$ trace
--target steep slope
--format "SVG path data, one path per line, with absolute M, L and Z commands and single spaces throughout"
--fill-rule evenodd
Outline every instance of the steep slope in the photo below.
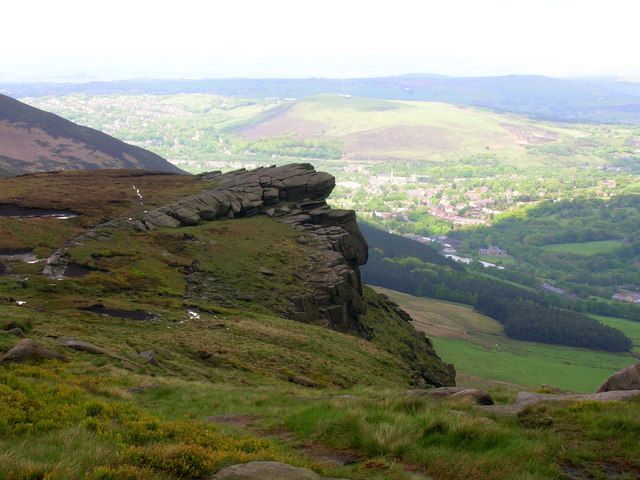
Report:
M 409 385 L 453 384 L 453 369 L 436 356 L 429 340 L 412 328 L 409 317 L 390 300 L 360 285 L 358 269 L 368 255 L 350 212 L 329 210 L 323 200 L 332 188 L 333 179 L 307 165 L 195 177 L 137 171 L 57 172 L 0 179 L 0 313 L 0 479 L 126 480 L 192 480 L 226 478 L 219 472 L 232 465 L 256 461 L 279 461 L 311 469 L 325 477 L 358 480 L 415 480 L 419 478 L 505 480 L 516 477 L 559 480 L 566 470 L 585 477 L 613 471 L 621 478 L 636 478 L 640 472 L 637 403 L 612 402 L 582 406 L 560 403 L 529 408 L 516 417 L 499 415 L 467 398 L 437 398 L 431 389 L 408 389 Z M 495 398 L 508 402 L 514 398 L 499 389 Z M 302 311 L 294 298 L 304 299 Z
M 184 315 L 185 307 L 209 313 L 223 307 L 288 318 L 359 336 L 388 351 L 398 360 L 413 384 L 453 385 L 454 369 L 440 361 L 428 340 L 412 328 L 406 316 L 392 303 L 362 289 L 359 268 L 367 259 L 367 245 L 358 229 L 353 211 L 333 210 L 324 203 L 335 183 L 329 174 L 319 173 L 306 163 L 287 166 L 186 178 L 170 175 L 148 175 L 132 172 L 104 172 L 89 182 L 86 174 L 31 175 L 4 181 L 9 203 L 5 203 L 5 232 L 0 239 L 7 256 L 7 269 L 18 272 L 30 271 L 43 264 L 9 265 L 10 256 L 30 254 L 46 258 L 43 276 L 34 276 L 47 284 L 50 276 L 85 293 L 77 300 L 82 308 L 98 308 L 155 311 L 162 296 L 169 304 L 159 308 L 171 310 L 182 304 L 180 311 L 168 315 Z M 65 220 L 53 219 L 58 212 L 79 216 Z M 402 344 L 389 344 L 389 338 L 403 338 Z M 96 195 L 90 194 L 98 184 L 104 185 Z M 56 304 L 47 294 L 49 304 Z
M 0 95 L 0 176 L 11 174 L 42 171 L 119 168 L 142 169 L 180 173 L 182 171 L 159 156 L 141 148 L 123 142 L 96 130 L 75 124 L 56 115 L 34 108 L 7 96 Z

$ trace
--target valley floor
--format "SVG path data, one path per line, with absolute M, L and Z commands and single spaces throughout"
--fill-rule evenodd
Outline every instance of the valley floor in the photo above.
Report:
M 547 384 L 571 391 L 590 393 L 595 391 L 609 376 L 634 362 L 632 354 L 621 354 L 515 340 L 505 336 L 501 325 L 495 320 L 474 311 L 471 307 L 439 300 L 417 297 L 375 286 L 376 291 L 386 294 L 414 317 L 414 326 L 432 338 L 437 351 L 444 360 L 455 363 L 458 373 L 489 381 L 505 382 L 531 388 Z M 597 317 L 601 322 L 619 329 L 634 341 L 634 350 L 640 349 L 640 323 L 628 320 L 605 317 Z

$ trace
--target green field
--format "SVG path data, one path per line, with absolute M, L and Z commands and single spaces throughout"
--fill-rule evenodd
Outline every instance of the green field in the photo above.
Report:
M 640 353 L 640 322 L 634 322 L 623 319 L 596 315 L 591 315 L 604 324 L 620 330 L 634 342 L 634 353 Z
M 522 385 L 528 387 L 538 387 L 544 384 L 553 385 L 563 389 L 581 392 L 592 392 L 612 374 L 634 362 L 634 358 L 629 354 L 618 354 L 514 340 L 506 337 L 502 332 L 502 327 L 497 321 L 476 312 L 470 307 L 437 300 L 417 297 L 376 287 L 377 291 L 387 294 L 413 316 L 416 328 L 431 337 L 438 353 L 445 361 L 454 363 L 459 374 Z M 640 323 L 619 319 L 597 317 L 602 322 L 620 329 L 632 339 L 636 348 L 640 347 Z
M 554 252 L 588 256 L 611 252 L 624 245 L 624 243 L 618 240 L 604 240 L 602 241 L 595 241 L 579 243 L 566 243 L 546 245 L 542 248 L 545 250 Z

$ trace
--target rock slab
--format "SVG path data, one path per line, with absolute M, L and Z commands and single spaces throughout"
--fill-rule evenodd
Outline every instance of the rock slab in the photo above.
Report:
M 494 405 L 494 401 L 490 395 L 484 391 L 472 388 L 460 387 L 441 387 L 439 388 L 410 390 L 406 392 L 407 396 L 416 397 L 446 398 L 461 399 L 467 399 L 479 405 Z
M 257 461 L 244 464 L 235 465 L 224 469 L 214 475 L 213 480 L 341 480 L 336 478 L 323 477 L 310 470 L 301 468 L 278 462 L 272 461 Z
M 23 363 L 30 360 L 46 360 L 51 359 L 62 360 L 66 359 L 62 355 L 52 352 L 42 346 L 33 340 L 29 339 L 24 339 L 11 349 L 0 359 L 0 363 L 4 364 L 15 363 Z

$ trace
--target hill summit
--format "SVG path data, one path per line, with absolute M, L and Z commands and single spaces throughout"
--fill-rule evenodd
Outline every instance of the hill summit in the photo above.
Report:
M 130 145 L 99 131 L 76 124 L 54 114 L 37 109 L 5 95 L 0 95 L 0 176 L 7 176 L 31 172 L 60 170 L 89 170 L 113 168 L 141 169 L 180 173 L 179 169 L 161 157 L 140 147 Z

